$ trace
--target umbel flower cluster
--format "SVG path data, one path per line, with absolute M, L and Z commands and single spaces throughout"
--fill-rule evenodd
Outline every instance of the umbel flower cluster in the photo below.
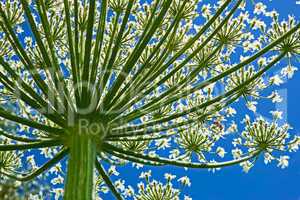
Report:
M 189 177 L 178 177 L 166 172 L 164 180 L 153 180 L 150 171 L 141 172 L 141 181 L 136 187 L 125 184 L 126 175 L 119 174 L 117 168 L 131 165 L 138 170 L 145 166 L 159 167 L 168 165 L 186 168 L 196 168 L 214 171 L 231 165 L 241 165 L 247 173 L 261 155 L 267 164 L 275 160 L 280 168 L 288 167 L 288 155 L 283 152 L 299 150 L 300 138 L 289 133 L 291 127 L 280 122 L 281 111 L 272 111 L 274 119 L 270 121 L 261 117 L 252 120 L 247 115 L 242 124 L 244 131 L 240 132 L 236 103 L 245 104 L 251 114 L 255 113 L 259 102 L 279 103 L 282 99 L 276 91 L 266 95 L 264 90 L 282 84 L 284 78 L 291 78 L 297 69 L 293 65 L 299 61 L 300 49 L 300 25 L 292 15 L 281 21 L 276 11 L 269 11 L 264 4 L 245 0 L 227 0 L 211 1 L 191 0 L 155 0 L 150 1 L 122 0 L 0 0 L 0 171 L 1 183 L 17 185 L 43 177 L 48 179 L 54 199 L 79 200 L 99 199 L 109 192 L 117 199 L 155 200 L 162 199 L 192 199 L 177 189 L 191 185 Z M 43 191 L 27 197 L 33 199 L 45 199 Z M 279 74 L 269 75 L 273 68 L 279 68 Z M 232 148 L 227 147 L 232 141 Z

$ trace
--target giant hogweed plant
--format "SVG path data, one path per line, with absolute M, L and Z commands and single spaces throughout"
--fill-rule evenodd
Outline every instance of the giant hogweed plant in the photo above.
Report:
M 268 11 L 264 4 L 238 0 L 221 0 L 210 4 L 199 0 L 155 0 L 151 1 L 119 0 L 1 0 L 0 13 L 0 77 L 1 99 L 0 116 L 1 120 L 0 171 L 2 180 L 31 181 L 41 175 L 49 176 L 57 199 L 62 192 L 65 200 L 100 198 L 102 193 L 110 190 L 116 199 L 131 198 L 140 200 L 149 199 L 179 199 L 180 192 L 172 183 L 176 176 L 169 174 L 165 175 L 166 182 L 151 180 L 151 172 L 143 172 L 140 177 L 144 179 L 136 193 L 132 186 L 125 187 L 123 180 L 112 181 L 111 176 L 120 175 L 114 167 L 132 163 L 134 167 L 168 165 L 189 168 L 208 169 L 214 171 L 231 165 L 241 165 L 246 172 L 254 165 L 259 156 L 263 156 L 266 163 L 276 160 L 281 168 L 288 166 L 288 156 L 282 154 L 286 151 L 296 151 L 300 142 L 299 137 L 289 135 L 289 125 L 277 123 L 281 116 L 280 111 L 273 111 L 274 121 L 268 121 L 262 117 L 252 120 L 247 115 L 243 122 L 244 132 L 234 134 L 232 156 L 226 154 L 224 147 L 225 138 L 238 130 L 235 120 L 236 110 L 231 105 L 238 101 L 245 103 L 253 112 L 259 99 L 280 102 L 280 96 L 275 91 L 265 97 L 262 93 L 264 89 L 280 84 L 283 76 L 291 77 L 296 69 L 292 64 L 297 61 L 300 51 L 300 24 L 291 16 L 280 22 L 277 11 Z M 270 77 L 267 72 L 275 68 L 278 63 L 289 63 L 279 74 Z M 184 185 L 191 185 L 187 176 L 177 180 Z M 27 172 L 22 171 L 22 164 L 31 166 Z M 254 8 L 249 12 L 245 8 L 248 3 Z M 65 171 L 63 165 L 66 160 L 67 166 Z M 7 108 L 8 102 L 14 108 Z M 15 129 L 6 129 L 13 125 Z M 57 187 L 64 184 L 64 189 Z M 224 122 L 234 120 L 230 124 Z

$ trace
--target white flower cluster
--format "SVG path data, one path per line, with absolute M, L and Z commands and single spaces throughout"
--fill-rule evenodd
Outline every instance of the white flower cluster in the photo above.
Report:
M 151 180 L 151 171 L 147 171 L 149 172 L 143 172 L 140 177 L 140 178 L 145 179 L 145 183 L 141 182 L 137 185 L 139 189 L 138 194 L 136 194 L 134 198 L 135 200 L 154 199 L 179 200 L 180 198 L 180 190 L 174 188 L 174 183 L 171 182 L 175 179 L 176 179 L 176 175 L 174 175 L 167 173 L 164 176 L 166 180 L 166 183 L 161 182 L 162 180 L 158 181 L 154 180 Z M 186 176 L 182 177 L 177 180 L 182 186 L 186 187 L 186 186 L 190 187 L 191 185 L 190 179 Z M 185 200 L 192 199 L 187 196 L 183 196 Z
M 261 117 L 252 123 L 248 115 L 244 118 L 245 127 L 245 131 L 243 131 L 240 138 L 234 139 L 233 144 L 236 147 L 240 147 L 233 150 L 232 153 L 235 158 L 240 158 L 243 154 L 242 150 L 244 146 L 249 152 L 253 152 L 258 151 L 264 154 L 264 160 L 266 164 L 270 163 L 273 159 L 278 161 L 278 167 L 285 168 L 288 166 L 288 162 L 289 156 L 285 155 L 279 155 L 283 153 L 281 152 L 295 151 L 299 149 L 300 143 L 300 137 L 295 135 L 292 139 L 288 132 L 290 128 L 289 124 L 285 124 L 281 126 L 277 123 L 281 116 L 281 113 L 277 111 L 272 112 L 275 121 L 269 122 Z M 254 163 L 247 161 L 242 164 L 244 171 L 248 172 Z

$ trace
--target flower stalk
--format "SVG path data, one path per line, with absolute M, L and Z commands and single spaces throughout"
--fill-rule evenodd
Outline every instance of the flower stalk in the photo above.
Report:
M 94 179 L 94 168 L 96 157 L 96 145 L 93 139 L 90 135 L 81 133 L 83 134 L 72 134 L 69 140 L 69 146 L 70 150 L 68 163 L 67 178 L 65 186 L 65 195 L 64 200 L 72 200 L 76 199 L 81 200 L 85 200 L 92 199 L 93 195 Z

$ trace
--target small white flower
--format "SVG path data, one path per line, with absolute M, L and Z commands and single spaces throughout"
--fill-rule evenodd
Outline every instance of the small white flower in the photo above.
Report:
M 23 33 L 24 31 L 22 27 L 21 26 L 17 26 L 16 32 L 19 34 Z
M 274 103 L 278 103 L 282 102 L 283 99 L 281 97 L 278 93 L 279 92 L 272 92 L 272 94 L 267 97 L 273 100 L 271 101 Z
M 114 183 L 117 189 L 121 191 L 124 191 L 126 189 L 125 186 L 125 181 L 123 180 L 116 180 L 118 181 L 114 181 L 116 182 Z
M 287 166 L 288 168 L 289 162 L 289 156 L 280 156 L 279 160 L 278 158 L 278 162 L 279 162 L 277 166 L 281 168 L 282 169 L 286 168 Z
M 55 193 L 55 200 L 56 200 L 60 199 L 63 195 L 64 191 L 64 189 L 60 188 L 56 188 L 51 191 L 54 193 Z
M 57 175 L 59 172 L 62 172 L 62 168 L 61 163 L 58 163 L 50 169 L 50 173 L 53 173 Z
M 125 197 L 132 197 L 134 194 L 135 193 L 133 187 L 132 186 L 128 186 L 128 188 L 126 188 L 124 193 Z
M 254 11 L 254 14 L 259 14 L 257 15 L 262 14 L 266 13 L 266 10 L 267 6 L 260 2 L 258 3 L 256 3 Z
M 140 191 L 141 189 L 143 191 L 145 188 L 145 186 L 143 182 L 139 182 L 137 185 Z
M 34 155 L 31 155 L 26 158 L 28 163 L 31 165 L 32 169 L 36 169 L 37 167 L 35 160 Z
M 234 159 L 238 159 L 241 158 L 241 157 L 243 153 L 240 149 L 237 148 L 232 150 L 232 154 Z
M 249 22 L 253 30 L 261 29 L 265 29 L 266 27 L 266 26 L 265 22 L 260 20 L 256 18 L 254 18 L 249 21 L 251 22 Z M 254 50 L 253 46 L 254 48 L 256 45 L 260 45 L 258 46 L 262 45 L 258 42 L 260 41 L 255 41 L 252 43 L 251 44 L 253 47 L 252 47 Z
M 180 155 L 180 151 L 178 149 L 174 149 L 170 151 L 169 159 L 170 157 L 170 159 L 174 159 L 178 157 Z
M 274 161 L 274 157 L 269 153 L 265 153 L 264 156 L 264 163 L 267 164 L 271 163 L 272 161 L 273 159 Z
M 186 176 L 183 177 L 179 179 L 178 178 L 178 183 L 179 181 L 182 185 L 190 187 L 191 185 L 190 179 Z
M 219 147 L 218 147 L 216 151 L 219 157 L 220 155 L 221 158 L 225 158 L 224 157 L 226 153 L 227 152 L 223 149 L 225 148 Z
M 289 148 L 288 146 L 289 150 L 289 151 L 294 152 L 298 151 L 299 150 L 300 142 L 300 136 L 295 136 L 294 138 L 290 143 Z
M 252 101 L 248 101 L 250 102 L 246 102 L 248 103 L 246 104 L 248 109 L 255 113 L 257 109 L 256 107 L 257 103 L 258 102 Z
M 235 140 L 234 138 L 232 143 L 235 148 L 237 145 L 242 145 L 242 139 L 240 138 L 235 138 Z
M 232 122 L 228 128 L 228 130 L 227 128 L 228 133 L 233 133 L 238 131 L 238 127 L 236 123 L 234 122 Z
M 111 166 L 108 171 L 108 173 L 112 175 L 119 176 L 120 173 L 116 170 L 116 166 Z
M 236 114 L 237 113 L 235 109 L 231 107 L 227 108 L 226 111 L 227 115 L 232 116 Z
M 32 46 L 32 38 L 30 37 L 25 37 L 24 41 L 27 46 Z
M 211 5 L 209 4 L 205 4 L 207 5 L 203 5 L 201 11 L 202 11 L 202 15 L 205 17 L 207 17 L 211 15 Z
M 144 165 L 138 163 L 134 163 L 133 161 L 132 165 L 134 168 L 139 169 L 143 167 Z
M 293 77 L 294 73 L 299 69 L 291 65 L 290 65 L 286 67 L 281 70 L 281 74 L 284 76 L 288 77 L 289 79 Z
M 276 85 L 279 86 L 279 85 L 283 84 L 283 80 L 281 79 L 279 75 L 276 75 L 270 78 L 271 83 Z
M 53 185 L 62 184 L 64 183 L 64 178 L 63 177 L 59 175 L 59 176 L 51 180 L 51 182 Z
M 152 171 L 150 170 L 147 172 L 142 172 L 139 177 L 139 178 L 144 179 L 149 179 L 151 177 Z
M 168 174 L 170 173 L 165 173 L 165 176 L 164 174 L 165 179 L 168 179 L 166 180 L 171 181 L 176 178 L 176 175 Z
M 249 161 L 245 161 L 247 162 L 244 162 L 240 164 L 243 168 L 243 171 L 246 173 L 250 172 L 249 171 L 253 166 L 253 164 Z
M 283 112 L 279 111 L 270 111 L 270 112 L 275 119 L 282 119 L 282 116 Z
M 262 57 L 258 59 L 257 63 L 261 66 L 265 66 L 267 63 L 267 59 L 264 57 Z
M 170 147 L 172 145 L 170 144 L 171 138 L 164 138 L 166 139 L 157 140 L 155 144 L 158 148 L 159 149 L 165 149 Z
M 184 200 L 192 200 L 192 198 L 188 196 L 184 196 Z
M 52 153 L 50 149 L 48 148 L 43 148 L 41 151 L 41 155 L 42 155 L 46 158 L 51 158 L 52 157 Z

